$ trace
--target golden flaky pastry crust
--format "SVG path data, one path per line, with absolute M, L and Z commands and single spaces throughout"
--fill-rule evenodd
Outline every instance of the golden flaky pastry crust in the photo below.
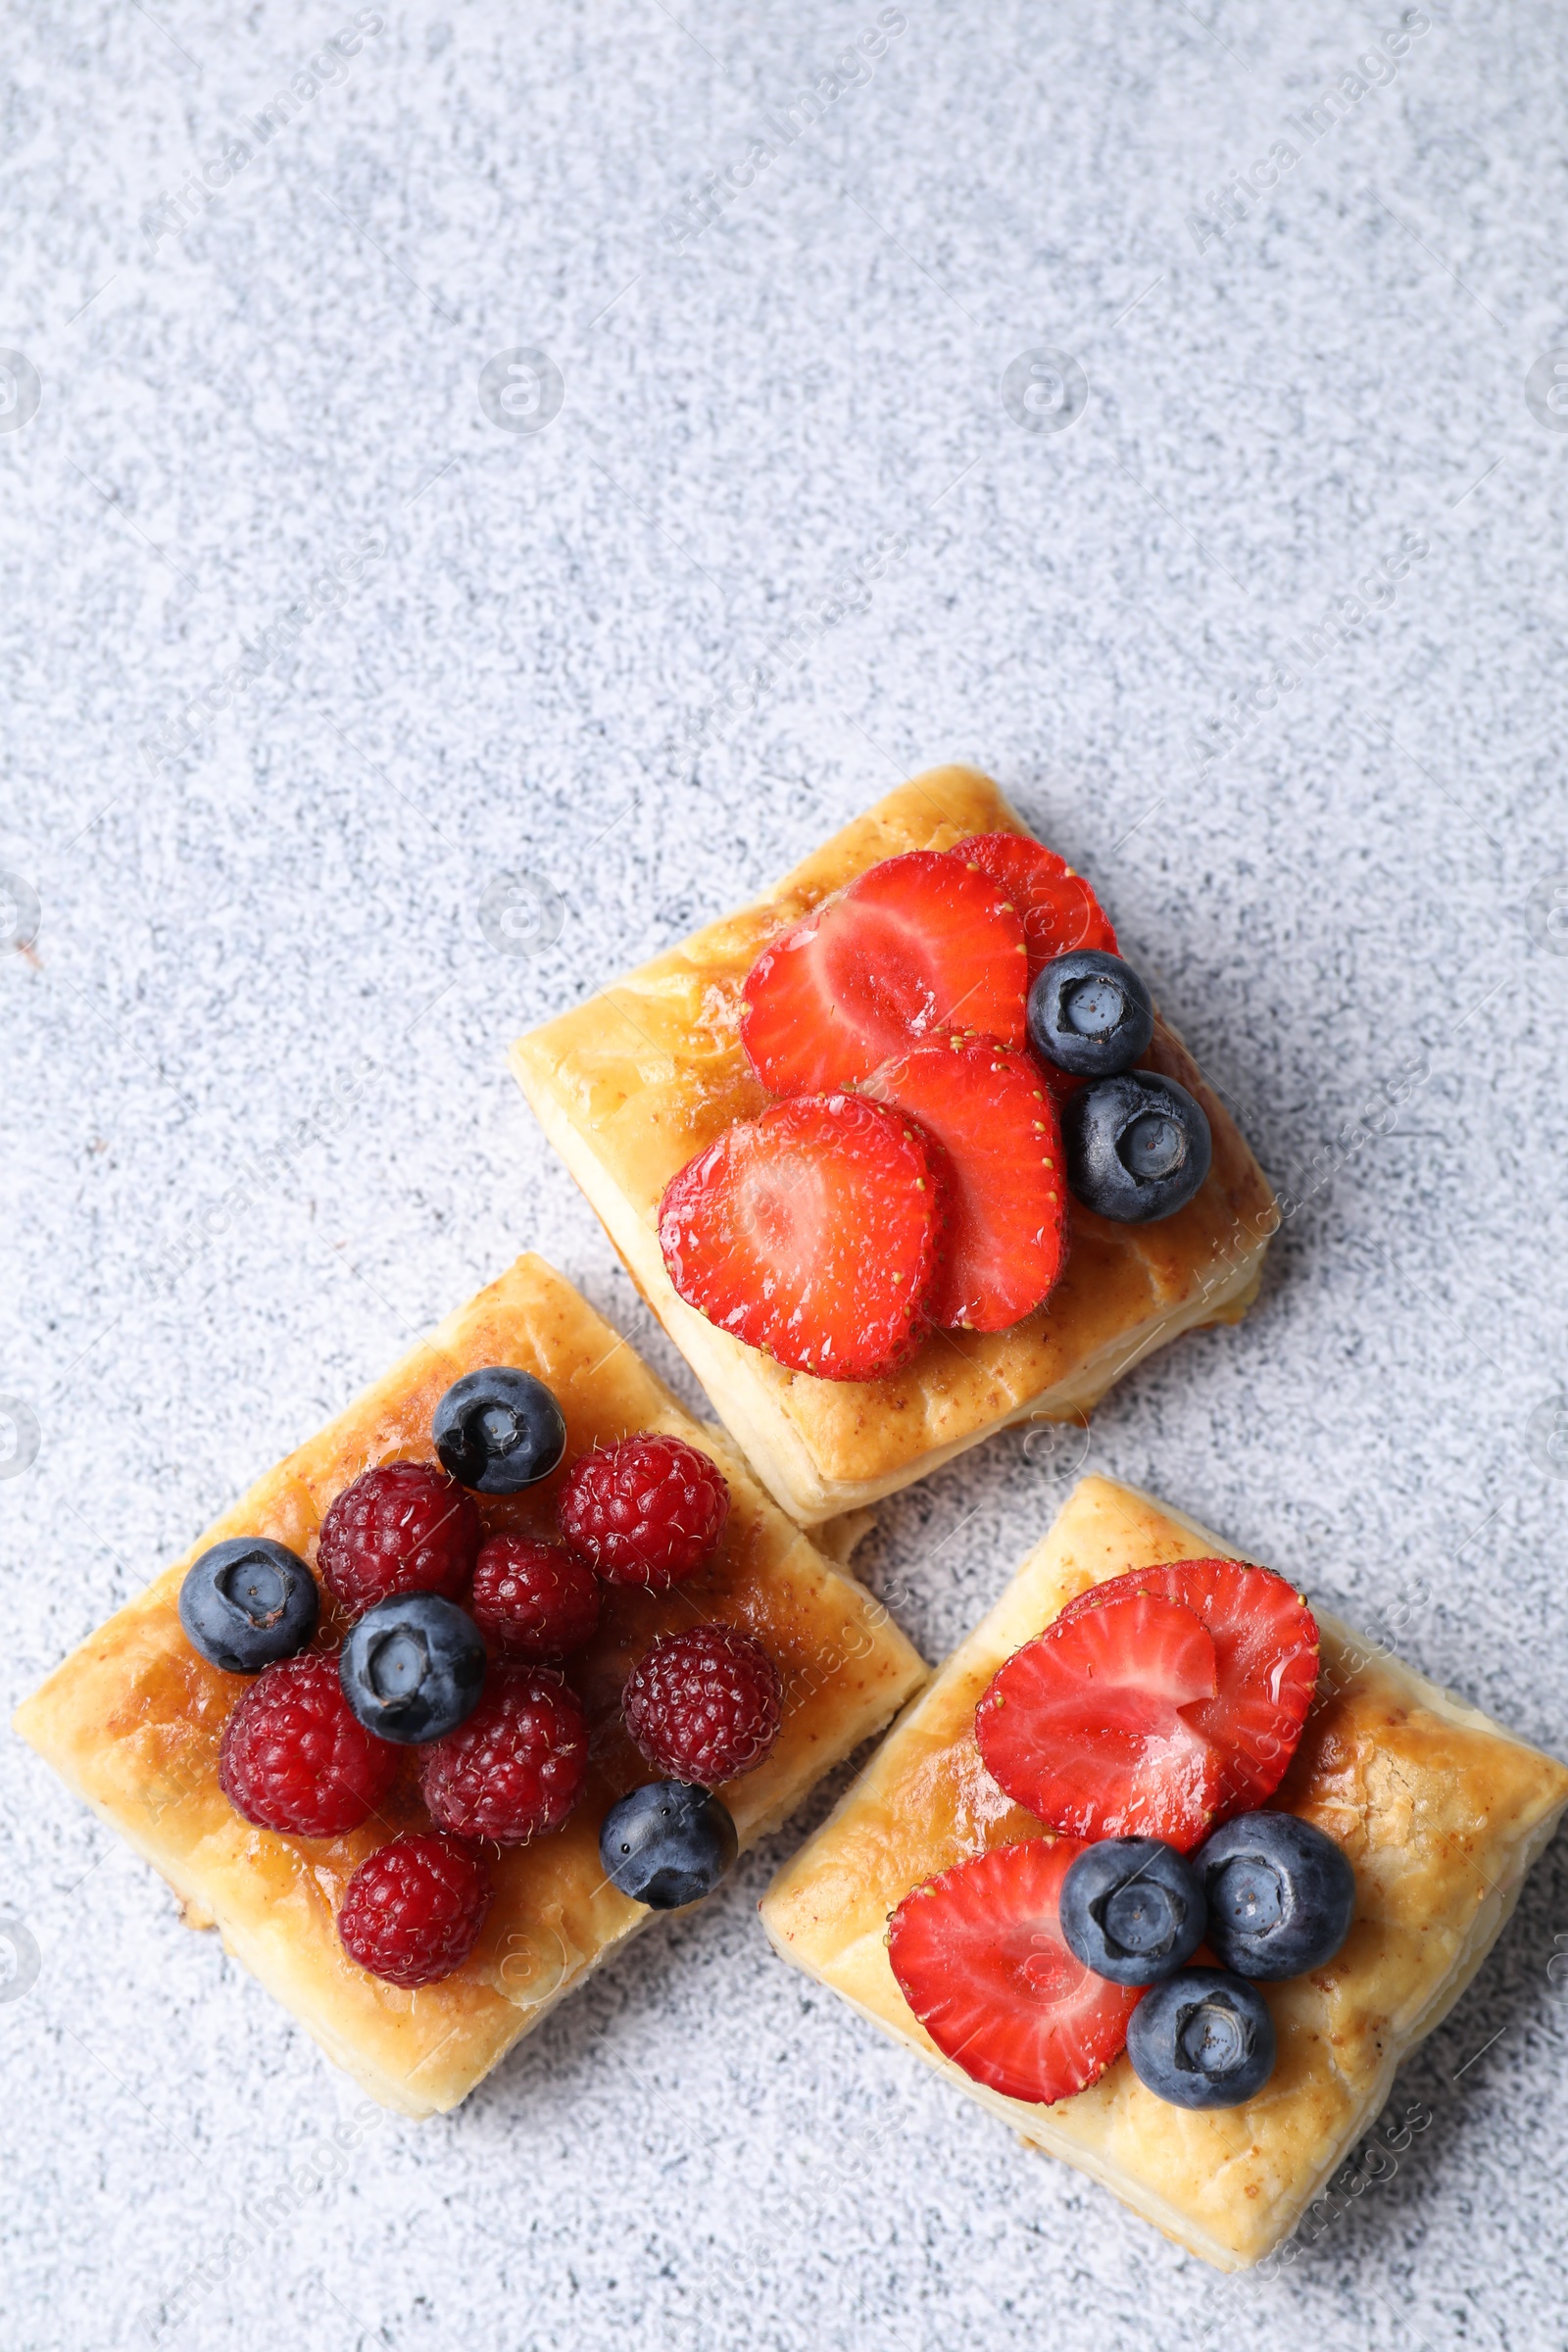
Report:
M 787 877 L 767 900 L 713 924 L 516 1043 L 513 1066 L 543 1127 L 598 1213 L 636 1281 L 773 1495 L 804 1525 L 822 1520 L 904 1488 L 999 1427 L 1024 1418 L 1079 1418 L 1140 1357 L 1193 1326 L 1239 1320 L 1255 1295 L 1263 1252 L 1278 1216 L 1268 1185 L 1233 1121 L 1201 1080 L 1176 1035 L 1161 1023 L 1147 1061 L 1198 1095 L 1213 1131 L 1213 1167 L 1196 1200 L 1174 1217 L 1142 1229 L 1110 1223 L 1073 1203 L 1069 1266 L 1046 1307 L 1004 1333 L 937 1332 L 898 1375 L 870 1383 L 833 1382 L 790 1371 L 714 1327 L 673 1292 L 657 1242 L 657 1210 L 666 1183 L 693 1154 L 767 1101 L 738 1042 L 743 980 L 764 944 L 872 863 L 914 849 L 948 849 L 970 832 L 1026 830 L 994 783 L 974 770 L 948 766 L 913 779 L 832 838 Z
M 614 1795 L 649 1777 L 618 1726 L 618 1697 L 625 1671 L 655 1634 L 715 1617 L 752 1630 L 773 1654 L 786 1680 L 783 1732 L 764 1764 L 723 1790 L 745 1846 L 790 1814 L 823 1773 L 883 1725 L 926 1676 L 921 1660 L 863 1587 L 835 1567 L 774 1508 L 717 1431 L 697 1426 L 634 1350 L 549 1264 L 531 1254 L 520 1259 L 324 1429 L 275 1467 L 139 1597 L 114 1616 L 19 1709 L 15 1727 L 173 1887 L 193 1925 L 219 1925 L 226 1946 L 288 2007 L 330 2056 L 381 2103 L 416 2117 L 452 2108 L 596 1964 L 653 1916 L 607 1885 L 598 1857 L 598 1829 Z M 178 1586 L 195 1554 L 224 1536 L 265 1533 L 314 1560 L 318 1524 L 336 1494 L 368 1466 L 396 1457 L 431 1459 L 430 1413 L 454 1377 L 488 1362 L 517 1365 L 544 1379 L 560 1399 L 569 1428 L 566 1465 L 535 1491 L 481 1502 L 486 1529 L 552 1536 L 554 1495 L 568 1463 L 587 1448 L 646 1428 L 679 1435 L 716 1458 L 731 1485 L 732 1512 L 715 1563 L 670 1594 L 609 1593 L 601 1632 L 572 1669 L 593 1728 L 588 1788 L 562 1833 L 491 1859 L 496 1897 L 479 1946 L 456 1976 L 413 1993 L 380 1983 L 349 1962 L 336 1939 L 335 1914 L 347 1877 L 394 1829 L 427 1825 L 408 1767 L 382 1817 L 350 1837 L 305 1842 L 251 1828 L 230 1809 L 217 1783 L 221 1725 L 246 1685 L 198 1658 L 177 1623 Z
M 822 1829 L 775 1878 L 760 1911 L 780 1954 L 841 1994 L 1040 2147 L 1093 2176 L 1168 2235 L 1222 2270 L 1240 2270 L 1265 2257 L 1290 2231 L 1383 2104 L 1399 2059 L 1446 2014 L 1491 1947 L 1568 1799 L 1568 1771 L 1319 1613 L 1323 1659 L 1318 1691 L 1298 1754 L 1273 1803 L 1312 1820 L 1341 1842 L 1355 1866 L 1359 1900 L 1348 1938 L 1335 1962 L 1310 1977 L 1263 1987 L 1279 2032 L 1279 2060 L 1266 2091 L 1236 2110 L 1189 2113 L 1162 2102 L 1139 2083 L 1124 2054 L 1092 2088 L 1048 2108 L 1011 2100 L 975 2082 L 939 2053 L 898 1990 L 884 1944 L 887 1916 L 917 1883 L 985 1848 L 1047 1833 L 1004 1795 L 982 1765 L 973 1736 L 973 1708 L 998 1666 L 1083 1590 L 1129 1569 L 1191 1556 L 1236 1556 L 1220 1539 L 1139 1492 L 1097 1477 L 1084 1480 L 995 1607 L 897 1725 Z

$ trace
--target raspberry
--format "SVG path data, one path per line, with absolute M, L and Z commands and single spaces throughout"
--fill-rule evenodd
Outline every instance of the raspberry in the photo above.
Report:
M 561 1676 L 548 1670 L 500 1667 L 491 1671 L 478 1706 L 458 1729 L 423 1748 L 419 1780 L 425 1802 L 438 1827 L 465 1837 L 491 1839 L 503 1845 L 520 1845 L 563 1825 L 584 1785 L 587 1763 L 587 1726 L 579 1700 Z
M 621 1698 L 626 1727 L 646 1759 L 658 1771 L 679 1781 L 714 1787 L 759 1765 L 772 1747 L 781 1726 L 782 1683 L 775 1663 L 755 1640 L 725 1625 L 711 1624 L 656 1641 L 627 1680 Z
M 351 1877 L 337 1919 L 339 1936 L 350 1957 L 370 1974 L 399 1986 L 414 1988 L 437 1982 L 457 1970 L 472 1950 L 490 1906 L 493 1891 L 480 1857 L 448 1836 L 405 1832 L 368 1857 Z
M 601 1586 L 587 1562 L 562 1546 L 502 1534 L 484 1542 L 474 1569 L 470 1611 L 482 1631 L 510 1657 L 534 1663 L 564 1657 L 585 1646 L 598 1627 L 602 1600 Z
M 318 1547 L 318 1571 L 329 1592 L 355 1616 L 392 1594 L 421 1590 L 457 1599 L 471 1570 L 481 1535 L 477 1509 L 469 1494 L 434 1465 L 400 1460 L 368 1470 L 336 1497 L 322 1522 Z
M 707 1456 L 676 1438 L 645 1433 L 580 1458 L 570 1471 L 559 1499 L 560 1522 L 569 1544 L 588 1558 L 606 1583 L 662 1591 L 696 1573 L 715 1548 L 727 1520 L 730 1494 L 722 1474 Z
M 218 1779 L 233 1809 L 255 1826 L 300 1837 L 328 1838 L 356 1829 L 386 1799 L 400 1763 L 397 1747 L 367 1731 L 352 1714 L 341 1690 L 337 1655 L 317 1653 L 281 1661 L 266 1668 L 231 1712 L 221 1739 Z

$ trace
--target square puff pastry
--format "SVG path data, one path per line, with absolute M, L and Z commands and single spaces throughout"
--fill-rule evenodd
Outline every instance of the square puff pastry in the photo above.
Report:
M 18 1711 L 15 1728 L 173 1887 L 190 1925 L 220 1927 L 224 1943 L 302 2023 L 329 2056 L 381 2104 L 417 2118 L 452 2108 L 595 1965 L 654 1916 L 607 1883 L 598 1854 L 599 1828 L 613 1797 L 649 1776 L 618 1723 L 619 1686 L 654 1635 L 713 1617 L 753 1631 L 778 1662 L 786 1686 L 782 1734 L 763 1764 L 723 1790 L 745 1847 L 791 1813 L 822 1774 L 882 1726 L 925 1678 L 926 1667 L 871 1595 L 784 1519 L 717 1432 L 696 1425 L 627 1343 L 547 1262 L 523 1256 L 331 1423 L 276 1466 L 146 1591 L 103 1625 Z M 715 1562 L 670 1593 L 609 1592 L 601 1633 L 571 1668 L 588 1709 L 591 1735 L 588 1787 L 564 1830 L 527 1847 L 491 1851 L 495 1900 L 475 1953 L 452 1978 L 411 1992 L 363 1973 L 340 1948 L 334 1919 L 348 1876 L 394 1830 L 429 1826 L 414 1787 L 415 1751 L 382 1816 L 347 1838 L 301 1841 L 250 1827 L 225 1801 L 217 1780 L 220 1734 L 244 1685 L 199 1658 L 176 1617 L 180 1581 L 194 1556 L 223 1537 L 264 1533 L 315 1561 L 316 1533 L 332 1498 L 367 1467 L 394 1458 L 429 1458 L 432 1408 L 456 1376 L 491 1362 L 520 1366 L 546 1381 L 561 1401 L 568 1427 L 567 1458 L 643 1429 L 678 1435 L 715 1458 L 730 1484 L 732 1511 Z M 482 1498 L 486 1528 L 550 1537 L 559 1475 L 519 1496 Z
M 1256 2264 L 1287 2236 L 1382 2106 L 1400 2059 L 1447 2013 L 1492 1946 L 1568 1800 L 1568 1771 L 1318 1611 L 1322 1654 L 1318 1690 L 1295 1760 L 1272 1804 L 1311 1820 L 1336 1838 L 1354 1862 L 1359 1899 L 1349 1937 L 1333 1963 L 1309 1977 L 1263 1986 L 1277 2027 L 1280 2054 L 1268 2086 L 1238 2109 L 1189 2113 L 1158 2099 L 1139 2082 L 1124 2053 L 1090 2089 L 1048 2107 L 1013 2100 L 973 2081 L 940 2053 L 904 2000 L 885 1952 L 886 1919 L 916 1884 L 977 1852 L 1045 1832 L 1003 1793 L 980 1763 L 972 1711 L 999 1665 L 1084 1589 L 1133 1568 L 1194 1556 L 1238 1556 L 1214 1535 L 1139 1492 L 1095 1476 L 1083 1481 L 994 1608 L 897 1725 L 824 1826 L 773 1881 L 760 1911 L 780 1955 L 828 1985 L 1014 2128 L 1024 2140 L 1090 2174 L 1170 2237 L 1226 2272 Z
M 767 1100 L 739 1044 L 742 982 L 768 941 L 875 862 L 915 849 L 945 850 L 972 832 L 1026 830 L 994 783 L 974 770 L 946 766 L 898 789 L 795 868 L 767 900 L 711 925 L 514 1045 L 513 1067 L 542 1126 L 602 1220 L 630 1272 L 774 1497 L 803 1525 L 814 1524 L 902 1489 L 999 1428 L 1024 1418 L 1079 1419 L 1139 1358 L 1191 1327 L 1239 1320 L 1255 1296 L 1266 1240 L 1279 1222 L 1271 1192 L 1248 1147 L 1170 1028 L 1159 1022 L 1148 1062 L 1197 1095 L 1213 1130 L 1212 1170 L 1195 1200 L 1173 1217 L 1144 1228 L 1109 1222 L 1072 1203 L 1069 1265 L 1045 1308 L 1004 1333 L 935 1332 L 901 1372 L 873 1383 L 835 1382 L 789 1370 L 717 1328 L 679 1298 L 667 1277 L 657 1236 L 658 1205 L 671 1176 L 733 1122 L 755 1115 Z

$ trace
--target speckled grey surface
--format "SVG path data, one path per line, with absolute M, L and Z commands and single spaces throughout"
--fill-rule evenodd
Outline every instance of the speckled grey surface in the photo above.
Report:
M 1538 1740 L 1564 1744 L 1563 1483 L 1552 1415 L 1564 1370 L 1564 593 L 1563 18 L 1544 1 L 1496 9 L 1302 8 L 854 5 L 404 9 L 333 58 L 349 9 L 66 3 L 7 24 L 5 108 L 0 496 L 8 751 L 0 860 L 42 904 L 35 943 L 6 958 L 5 1390 L 38 1457 L 4 1480 L 4 1709 L 271 1460 L 529 1243 L 625 1319 L 630 1289 L 503 1069 L 509 1036 L 756 889 L 906 771 L 955 756 L 985 764 L 1102 888 L 1126 942 L 1296 1201 L 1252 1320 L 1151 1363 L 1096 1420 L 1088 1461 L 1172 1496 Z M 1260 2339 L 1289 2352 L 1561 2343 L 1565 1862 L 1547 1856 L 1499 1953 L 1399 2081 L 1390 2118 L 1292 2269 L 1230 2293 L 1091 2186 L 1038 2157 L 769 1956 L 754 1912 L 784 1835 L 698 1917 L 643 1940 L 446 2122 L 370 2124 L 309 2042 L 10 1737 L 0 1895 L 39 1972 L 4 1987 L 6 2343 L 22 2347 L 859 2347 L 1115 2352 Z M 933 1657 L 990 1601 L 1063 1489 L 1009 1439 L 888 1506 L 864 1559 Z M 518 349 L 548 361 L 486 396 L 480 370 Z

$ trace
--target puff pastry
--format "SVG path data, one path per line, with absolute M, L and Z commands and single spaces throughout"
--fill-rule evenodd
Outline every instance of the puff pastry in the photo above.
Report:
M 1224 2271 L 1258 2262 L 1287 2236 L 1386 2100 L 1397 2063 L 1446 2013 L 1488 1953 L 1568 1800 L 1568 1771 L 1319 1612 L 1322 1666 L 1313 1711 L 1276 1803 L 1314 1821 L 1343 1844 L 1357 1871 L 1358 1911 L 1340 1956 L 1313 1976 L 1264 1987 L 1280 2036 L 1276 2073 L 1257 2099 L 1230 2111 L 1187 2112 L 1159 2101 L 1138 2082 L 1124 2054 L 1093 2087 L 1048 2108 L 1011 2100 L 972 2081 L 939 2053 L 903 1999 L 883 1947 L 887 1916 L 916 1883 L 987 1847 L 1045 1833 L 989 1779 L 973 1740 L 972 1709 L 998 1666 L 1079 1592 L 1127 1569 L 1189 1556 L 1240 1555 L 1185 1516 L 1127 1487 L 1095 1477 L 1083 1481 L 998 1603 L 896 1726 L 825 1825 L 773 1881 L 760 1911 L 778 1951 L 916 2051 L 1037 2146 L 1088 2173 L 1171 2237 Z
M 766 1644 L 785 1677 L 784 1728 L 765 1763 L 724 1790 L 745 1847 L 790 1813 L 823 1773 L 883 1725 L 926 1676 L 922 1662 L 874 1598 L 782 1517 L 718 1432 L 695 1425 L 630 1346 L 543 1259 L 525 1255 L 318 1434 L 277 1465 L 139 1597 L 114 1615 L 19 1709 L 15 1728 L 173 1886 L 191 1925 L 220 1927 L 224 1942 L 376 2100 L 415 2117 L 450 2109 L 596 1964 L 653 1917 L 607 1883 L 598 1856 L 598 1829 L 613 1796 L 647 1776 L 618 1724 L 619 1690 L 626 1670 L 654 1635 L 710 1616 L 747 1627 Z M 217 1784 L 218 1740 L 240 1684 L 201 1660 L 180 1632 L 176 1594 L 190 1559 L 222 1537 L 261 1532 L 313 1560 L 318 1523 L 335 1494 L 367 1467 L 391 1458 L 431 1458 L 430 1416 L 439 1396 L 461 1372 L 497 1361 L 533 1371 L 554 1390 L 567 1418 L 567 1459 L 644 1428 L 683 1436 L 718 1460 L 732 1489 L 731 1518 L 713 1565 L 668 1594 L 609 1593 L 602 1631 L 572 1670 L 590 1714 L 591 1759 L 587 1790 L 562 1833 L 491 1859 L 496 1895 L 481 1941 L 462 1971 L 413 1993 L 376 1981 L 346 1959 L 333 1925 L 347 1877 L 392 1830 L 422 1823 L 410 1763 L 381 1823 L 333 1840 L 298 1841 L 252 1828 L 230 1809 Z M 534 1491 L 484 1501 L 486 1527 L 549 1535 L 557 1476 Z
M 666 1275 L 657 1238 L 657 1210 L 664 1186 L 692 1154 L 766 1102 L 738 1042 L 742 981 L 766 942 L 870 864 L 912 849 L 946 849 L 973 831 L 1026 830 L 993 782 L 969 768 L 944 767 L 912 780 L 839 833 L 784 879 L 769 899 L 709 927 L 514 1044 L 512 1065 L 543 1127 L 600 1217 L 633 1277 L 775 1498 L 807 1526 L 894 1493 L 1010 1421 L 1079 1418 L 1140 1358 L 1190 1327 L 1239 1320 L 1255 1295 L 1266 1241 L 1279 1220 L 1270 1189 L 1233 1121 L 1201 1080 L 1176 1035 L 1160 1022 L 1148 1062 L 1199 1096 L 1213 1129 L 1213 1166 L 1198 1197 L 1176 1216 L 1141 1229 L 1112 1223 L 1073 1204 L 1070 1263 L 1046 1307 L 1005 1333 L 937 1332 L 900 1374 L 872 1383 L 836 1383 L 790 1371 L 714 1327 L 677 1296 Z

